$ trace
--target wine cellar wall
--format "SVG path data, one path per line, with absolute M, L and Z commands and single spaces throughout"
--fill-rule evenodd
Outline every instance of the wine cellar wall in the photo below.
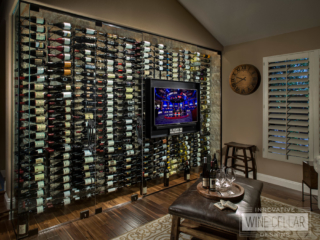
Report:
M 221 103 L 220 60 L 221 56 L 216 52 L 190 44 L 155 35 L 70 15 L 55 10 L 20 2 L 14 16 L 15 49 L 14 86 L 15 95 L 14 124 L 15 140 L 11 197 L 16 199 L 11 208 L 13 223 L 18 237 L 28 236 L 34 229 L 42 230 L 48 227 L 46 220 L 52 226 L 78 218 L 81 211 L 88 209 L 90 214 L 94 214 L 97 209 L 102 211 L 110 207 L 109 201 L 122 203 L 125 196 L 137 193 L 141 196 L 150 193 L 149 186 L 161 185 L 165 187 L 170 185 L 171 178 L 183 178 L 190 181 L 190 172 L 198 171 L 202 157 L 213 154 L 220 149 L 220 107 Z M 201 131 L 182 135 L 174 135 L 164 138 L 149 139 L 145 137 L 145 99 L 144 88 L 145 82 L 152 79 L 189 82 L 197 82 L 201 83 L 200 103 L 197 103 L 201 112 Z

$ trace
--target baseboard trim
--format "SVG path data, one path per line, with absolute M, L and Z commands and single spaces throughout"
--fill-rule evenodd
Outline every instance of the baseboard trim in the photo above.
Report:
M 302 192 L 302 183 L 297 182 L 285 179 L 272 176 L 260 173 L 257 173 L 257 178 L 258 180 L 266 182 L 280 186 L 295 190 Z M 236 174 L 241 176 L 245 176 L 244 172 L 236 171 Z M 310 192 L 309 188 L 305 185 L 304 190 L 305 193 L 309 193 Z M 318 190 L 312 190 L 312 194 L 318 196 Z M 249 174 L 250 179 L 251 178 L 253 178 L 253 175 L 251 171 Z

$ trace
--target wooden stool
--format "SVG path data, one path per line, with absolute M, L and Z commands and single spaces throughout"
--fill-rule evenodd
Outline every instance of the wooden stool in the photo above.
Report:
M 256 149 L 256 145 L 250 145 L 237 143 L 233 142 L 230 142 L 225 144 L 227 147 L 224 166 L 227 167 L 228 163 L 228 159 L 231 158 L 232 162 L 231 167 L 238 171 L 244 172 L 245 173 L 245 177 L 248 178 L 248 174 L 249 172 L 253 172 L 253 179 L 257 179 L 257 172 L 255 159 L 253 155 L 253 151 L 254 153 Z M 242 149 L 243 151 L 243 155 L 237 155 L 236 152 L 237 149 Z M 240 160 L 244 162 L 244 166 L 242 165 L 236 164 L 236 160 Z M 246 155 L 246 150 L 250 150 L 250 157 Z M 229 156 L 229 149 L 232 148 L 232 156 Z M 248 167 L 248 162 L 251 161 L 252 167 Z M 240 168 L 238 167 L 244 167 L 244 169 Z
M 318 173 L 315 171 L 313 161 L 304 161 L 303 164 L 303 171 L 302 190 L 302 202 L 304 202 L 304 184 L 305 184 L 309 187 L 310 191 L 310 209 L 312 212 L 312 197 L 314 197 L 312 194 L 312 189 L 318 189 Z M 316 197 L 315 199 L 317 200 Z

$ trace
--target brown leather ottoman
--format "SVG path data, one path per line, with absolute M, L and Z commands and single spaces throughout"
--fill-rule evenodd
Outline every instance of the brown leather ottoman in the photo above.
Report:
M 216 201 L 205 198 L 198 194 L 196 186 L 201 181 L 201 177 L 187 190 L 177 198 L 173 204 L 169 208 L 169 213 L 173 216 L 171 234 L 171 240 L 179 240 L 179 232 L 184 232 L 195 237 L 202 239 L 218 239 L 211 235 L 206 231 L 201 230 L 204 226 L 210 229 L 215 230 L 224 234 L 226 233 L 237 234 L 233 235 L 238 239 L 244 239 L 239 236 L 239 230 L 241 213 L 248 212 L 255 213 L 253 212 L 258 212 L 261 205 L 260 197 L 263 186 L 261 181 L 249 179 L 238 176 L 235 182 L 242 186 L 245 190 L 244 199 L 237 203 L 238 207 L 237 211 L 235 212 L 229 209 L 225 209 L 221 211 L 213 205 L 218 201 Z M 180 225 L 180 218 L 185 218 L 186 220 Z

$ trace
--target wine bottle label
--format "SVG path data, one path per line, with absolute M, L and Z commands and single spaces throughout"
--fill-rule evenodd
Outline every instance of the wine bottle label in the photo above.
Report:
M 132 69 L 127 68 L 126 71 L 127 74 L 132 74 Z
M 144 173 L 144 177 L 148 177 L 149 175 L 149 173 Z
M 146 70 L 150 69 L 150 66 L 149 65 L 145 65 L 144 68 Z
M 64 139 L 65 143 L 71 143 L 71 138 L 66 138 Z
M 112 175 L 108 175 L 107 178 L 108 182 L 109 180 L 113 180 L 114 178 L 114 176 Z
M 178 69 L 176 68 L 174 68 L 173 67 L 172 72 L 176 72 L 174 73 L 178 72 Z
M 114 98 L 114 94 L 112 94 L 108 93 L 107 95 L 106 93 L 107 98 L 112 99 Z
M 127 150 L 131 150 L 133 147 L 133 145 L 128 144 L 126 145 L 125 146 L 126 151 Z
M 37 193 L 37 197 L 39 198 L 43 196 L 44 194 L 44 190 L 40 189 L 42 190 L 38 190 Z
M 44 174 L 39 174 L 35 175 L 35 181 L 39 181 L 44 179 Z
M 35 161 L 36 164 L 41 163 L 45 162 L 44 161 L 44 158 L 36 158 Z
M 178 62 L 178 58 L 172 58 L 172 62 Z
M 203 187 L 209 187 L 209 179 L 207 178 L 203 178 L 203 179 L 202 183 Z
M 37 214 L 42 213 L 44 211 L 44 207 L 42 206 L 38 206 L 37 209 Z
M 37 82 L 44 82 L 46 78 L 46 76 L 42 75 L 38 76 L 37 77 Z
M 66 183 L 62 186 L 64 186 L 64 190 L 67 190 L 71 188 L 71 184 L 70 183 Z
M 44 181 L 39 181 L 37 184 L 38 188 L 43 188 L 44 186 Z
M 95 160 L 94 159 L 93 157 L 86 157 L 84 159 L 86 164 L 87 163 L 91 163 Z
M 70 151 L 71 150 L 71 146 L 66 144 L 65 146 L 64 144 L 65 151 Z
M 70 45 L 71 41 L 72 40 L 68 38 L 64 38 L 64 44 L 66 45 Z M 66 60 L 70 60 L 71 58 L 70 56 L 69 59 L 64 59 Z
M 37 198 L 36 201 L 36 205 L 39 206 L 44 204 L 43 198 Z
M 35 98 L 44 98 L 45 92 L 34 92 L 35 94 Z
M 131 137 L 132 136 L 132 132 L 126 132 L 125 135 L 126 133 L 126 137 Z
M 144 53 L 143 56 L 143 58 L 149 58 L 149 54 L 148 53 Z
M 117 162 L 116 160 L 110 160 L 112 161 L 108 161 L 108 166 L 115 166 Z
M 132 161 L 132 159 L 130 158 L 126 158 L 125 160 L 127 163 Z
M 117 171 L 116 167 L 109 167 L 109 172 L 116 172 Z
M 95 118 L 94 117 L 93 113 L 85 113 L 85 119 L 87 120 Z
M 63 52 L 66 52 L 64 53 L 68 52 L 67 53 L 70 52 L 71 48 L 68 46 L 64 46 L 63 48 Z M 71 38 L 71 33 L 69 32 L 68 31 L 68 35 L 70 35 Z M 69 37 L 70 36 L 68 36 L 68 37 Z
M 106 68 L 107 72 L 113 72 L 114 71 L 114 67 L 112 66 L 107 66 L 107 70 Z
M 86 30 L 86 34 L 91 34 L 91 35 L 95 34 L 95 30 L 93 29 L 91 29 L 87 28 Z
M 91 173 L 90 175 L 90 172 L 85 172 L 85 178 L 90 177 Z M 89 169 L 89 167 L 87 166 L 88 169 L 84 171 L 90 170 Z
M 167 178 L 171 177 L 170 176 L 169 172 L 168 174 L 167 172 L 165 176 L 167 177 L 165 178 Z
M 63 168 L 63 174 L 69 174 L 70 172 L 70 168 L 66 167 L 68 168 Z
M 107 78 L 115 78 L 117 76 L 114 74 L 107 74 Z
M 145 47 L 143 51 L 146 52 L 146 53 L 151 51 L 151 48 L 147 47 Z
M 108 153 L 113 153 L 115 150 L 115 148 L 113 147 L 108 147 L 107 149 Z
M 178 74 L 173 74 L 173 78 L 178 78 Z
M 63 29 L 67 30 L 71 30 L 71 26 L 72 27 L 70 23 L 68 23 L 64 22 L 63 25 Z
M 84 165 L 83 168 L 84 171 L 88 171 L 89 169 L 89 165 Z
M 114 110 L 114 108 L 107 108 L 107 112 L 113 112 Z
M 113 181 L 108 181 L 107 184 L 108 187 L 113 186 Z
M 40 166 L 35 166 L 34 169 L 35 173 L 42 172 L 44 171 L 44 165 L 38 165 Z
M 132 119 L 126 119 L 125 122 L 127 124 L 132 124 L 133 123 Z
M 72 92 L 62 92 L 62 94 L 63 96 L 61 97 L 66 98 L 71 98 L 72 96 Z
M 63 166 L 65 167 L 69 167 L 70 165 L 70 161 L 68 160 L 64 161 L 63 162 Z
M 70 176 L 66 175 L 68 176 L 63 176 L 63 182 L 66 183 L 64 182 L 69 182 L 70 180 Z
M 127 156 L 134 155 L 134 150 L 128 150 L 130 151 L 126 151 L 127 155 Z
M 43 33 L 45 30 L 44 26 L 36 25 L 36 31 L 39 32 Z
M 44 67 L 37 67 L 37 74 L 43 74 L 44 72 Z
M 66 114 L 68 115 L 65 115 L 65 120 L 67 121 L 72 119 L 70 118 L 72 118 L 70 114 Z
M 145 143 L 145 147 L 149 147 L 150 145 L 150 143 Z
M 126 128 L 127 131 L 131 131 L 133 129 L 132 126 L 133 125 L 127 125 Z
M 44 139 L 46 136 L 44 132 L 38 132 L 40 133 L 35 133 L 36 135 L 36 139 Z
M 162 55 L 160 55 L 158 56 L 159 60 L 163 60 L 164 58 L 164 56 Z
M 107 139 L 113 139 L 113 134 L 108 134 L 106 135 Z
M 38 17 L 36 19 L 36 24 L 44 24 L 44 18 Z
M 132 49 L 133 47 L 133 45 L 131 44 L 125 44 L 125 48 L 128 49 Z
M 113 132 L 113 128 L 111 127 L 107 127 L 106 130 L 108 132 Z
M 172 67 L 178 67 L 178 63 L 174 63 L 173 62 Z
M 131 76 L 126 76 L 127 78 L 127 80 L 132 80 L 134 78 Z
M 144 148 L 144 152 L 146 153 L 149 152 L 149 148 Z
M 70 198 L 67 198 L 63 199 L 64 206 L 70 204 L 71 202 Z
M 46 125 L 44 124 L 37 124 L 36 127 L 36 131 L 45 131 L 46 129 Z M 36 138 L 38 139 L 45 138 L 45 136 L 45 133 L 43 133 L 41 134 L 44 134 L 44 136 L 42 137 L 41 138 L 42 135 L 39 135 L 41 133 L 38 134 L 37 132 L 36 134 Z
M 110 192 L 114 192 L 118 189 L 116 188 L 110 188 L 109 190 L 108 188 L 108 193 Z
M 92 58 L 90 57 L 85 57 L 85 62 L 91 62 Z
M 35 141 L 34 144 L 35 142 L 35 147 L 44 147 L 45 146 L 45 142 L 43 141 Z
M 109 120 L 108 120 L 106 121 L 105 122 L 106 126 L 112 126 L 113 125 L 113 121 Z
M 126 165 L 126 169 L 131 169 L 132 165 Z
M 133 99 L 133 95 L 131 94 L 127 94 L 125 95 L 126 97 L 124 98 L 129 99 Z
M 45 34 L 37 33 L 36 34 L 36 40 L 44 41 L 46 39 L 46 35 Z
M 65 191 L 64 194 L 65 199 L 66 198 L 70 196 L 70 191 Z
M 84 156 L 92 156 L 92 152 L 89 150 L 83 150 L 84 154 Z

